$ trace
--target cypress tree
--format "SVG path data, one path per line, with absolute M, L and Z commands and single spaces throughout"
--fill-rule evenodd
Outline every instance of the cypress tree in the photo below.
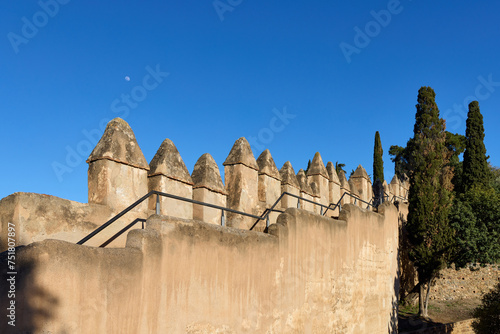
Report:
M 384 181 L 383 158 L 383 151 L 379 132 L 377 131 L 376 130 L 375 137 L 374 149 L 373 162 L 373 180 L 374 184 L 377 180 L 377 179 L 381 181 L 382 182 Z
M 445 264 L 453 241 L 453 236 L 448 220 L 448 213 L 452 202 L 451 193 L 452 187 L 451 182 L 452 172 L 449 166 L 450 153 L 445 144 L 446 137 L 444 120 L 439 118 L 439 111 L 435 102 L 435 93 L 431 87 L 423 87 L 419 89 L 414 128 L 414 137 L 409 140 L 407 146 L 410 185 L 409 198 L 409 211 L 406 224 L 410 246 L 409 255 L 417 269 L 419 290 L 419 315 L 427 318 L 427 308 L 431 284 Z
M 491 175 L 487 162 L 486 149 L 484 143 L 484 134 L 483 117 L 479 109 L 479 105 L 477 101 L 473 101 L 469 105 L 468 117 L 466 123 L 466 146 L 464 154 L 462 178 L 462 187 L 461 191 L 464 192 L 475 186 L 486 186 L 490 183 Z

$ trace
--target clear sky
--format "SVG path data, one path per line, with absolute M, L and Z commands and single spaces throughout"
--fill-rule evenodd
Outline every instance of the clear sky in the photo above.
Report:
M 201 154 L 211 153 L 221 168 L 235 140 L 242 136 L 251 140 L 255 158 L 268 147 L 279 169 L 289 159 L 297 173 L 318 150 L 325 161 L 345 163 L 348 172 L 362 164 L 371 175 L 375 131 L 380 131 L 384 153 L 385 178 L 389 183 L 395 170 L 387 153 L 391 144 L 404 146 L 412 134 L 418 88 L 430 85 L 436 92 L 436 101 L 450 131 L 465 134 L 466 105 L 473 99 L 478 99 L 485 124 L 486 146 L 492 164 L 500 167 L 500 19 L 500 2 L 492 1 L 272 1 L 256 0 L 110 1 L 26 0 L 3 2 L 0 13 L 1 41 L 0 99 L 1 107 L 0 135 L 1 139 L 0 198 L 18 191 L 44 193 L 82 202 L 87 202 L 87 165 L 85 161 L 103 130 L 102 124 L 115 117 L 122 117 L 130 124 L 146 159 L 150 161 L 163 140 L 168 137 L 176 144 L 190 172 Z

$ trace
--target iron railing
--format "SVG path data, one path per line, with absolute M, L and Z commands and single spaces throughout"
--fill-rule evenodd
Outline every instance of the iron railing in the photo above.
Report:
M 330 210 L 341 209 L 341 202 L 345 196 L 349 196 L 354 199 L 354 205 L 359 201 L 367 205 L 367 208 L 374 207 L 372 198 L 369 203 L 348 192 L 344 192 L 338 202 L 325 205 L 299 196 L 288 192 L 283 192 L 280 196 L 270 208 L 266 208 L 263 213 L 259 216 L 228 208 L 179 196 L 157 191 L 151 191 L 129 206 L 85 237 L 76 243 L 81 245 L 89 240 L 122 217 L 151 196 L 156 194 L 156 203 L 155 208 L 156 214 L 160 214 L 161 207 L 160 196 L 178 200 L 221 210 L 221 225 L 225 227 L 225 212 L 229 212 L 256 219 L 256 221 L 249 230 L 251 230 L 262 220 L 266 220 L 266 229 L 270 224 L 270 220 L 269 215 L 273 212 L 278 212 L 283 213 L 284 211 L 275 208 L 284 196 L 289 196 L 297 199 L 297 208 L 301 208 L 302 201 L 311 203 L 320 207 L 320 215 L 325 215 Z M 136 223 L 141 222 L 143 229 L 146 219 L 138 218 L 119 231 L 98 247 L 104 247 L 134 226 Z M 396 198 L 407 199 L 393 195 L 392 202 Z

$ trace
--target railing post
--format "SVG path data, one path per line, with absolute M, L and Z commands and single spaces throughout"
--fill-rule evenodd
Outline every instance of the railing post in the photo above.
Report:
M 301 207 L 300 197 L 299 199 L 298 197 L 297 208 L 298 209 L 302 208 Z
M 266 227 L 269 227 L 270 223 L 269 214 L 267 214 L 266 219 Z
M 320 206 L 320 215 L 323 215 L 323 208 L 324 207 Z
M 156 199 L 156 215 L 160 215 L 160 196 L 161 195 L 157 194 Z
M 221 226 L 225 226 L 225 215 L 224 210 L 221 210 Z

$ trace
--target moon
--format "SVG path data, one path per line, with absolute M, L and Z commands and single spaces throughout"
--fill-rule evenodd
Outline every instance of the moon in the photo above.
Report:
M 128 81 L 130 81 L 130 77 L 129 76 L 125 76 L 125 80 Z

